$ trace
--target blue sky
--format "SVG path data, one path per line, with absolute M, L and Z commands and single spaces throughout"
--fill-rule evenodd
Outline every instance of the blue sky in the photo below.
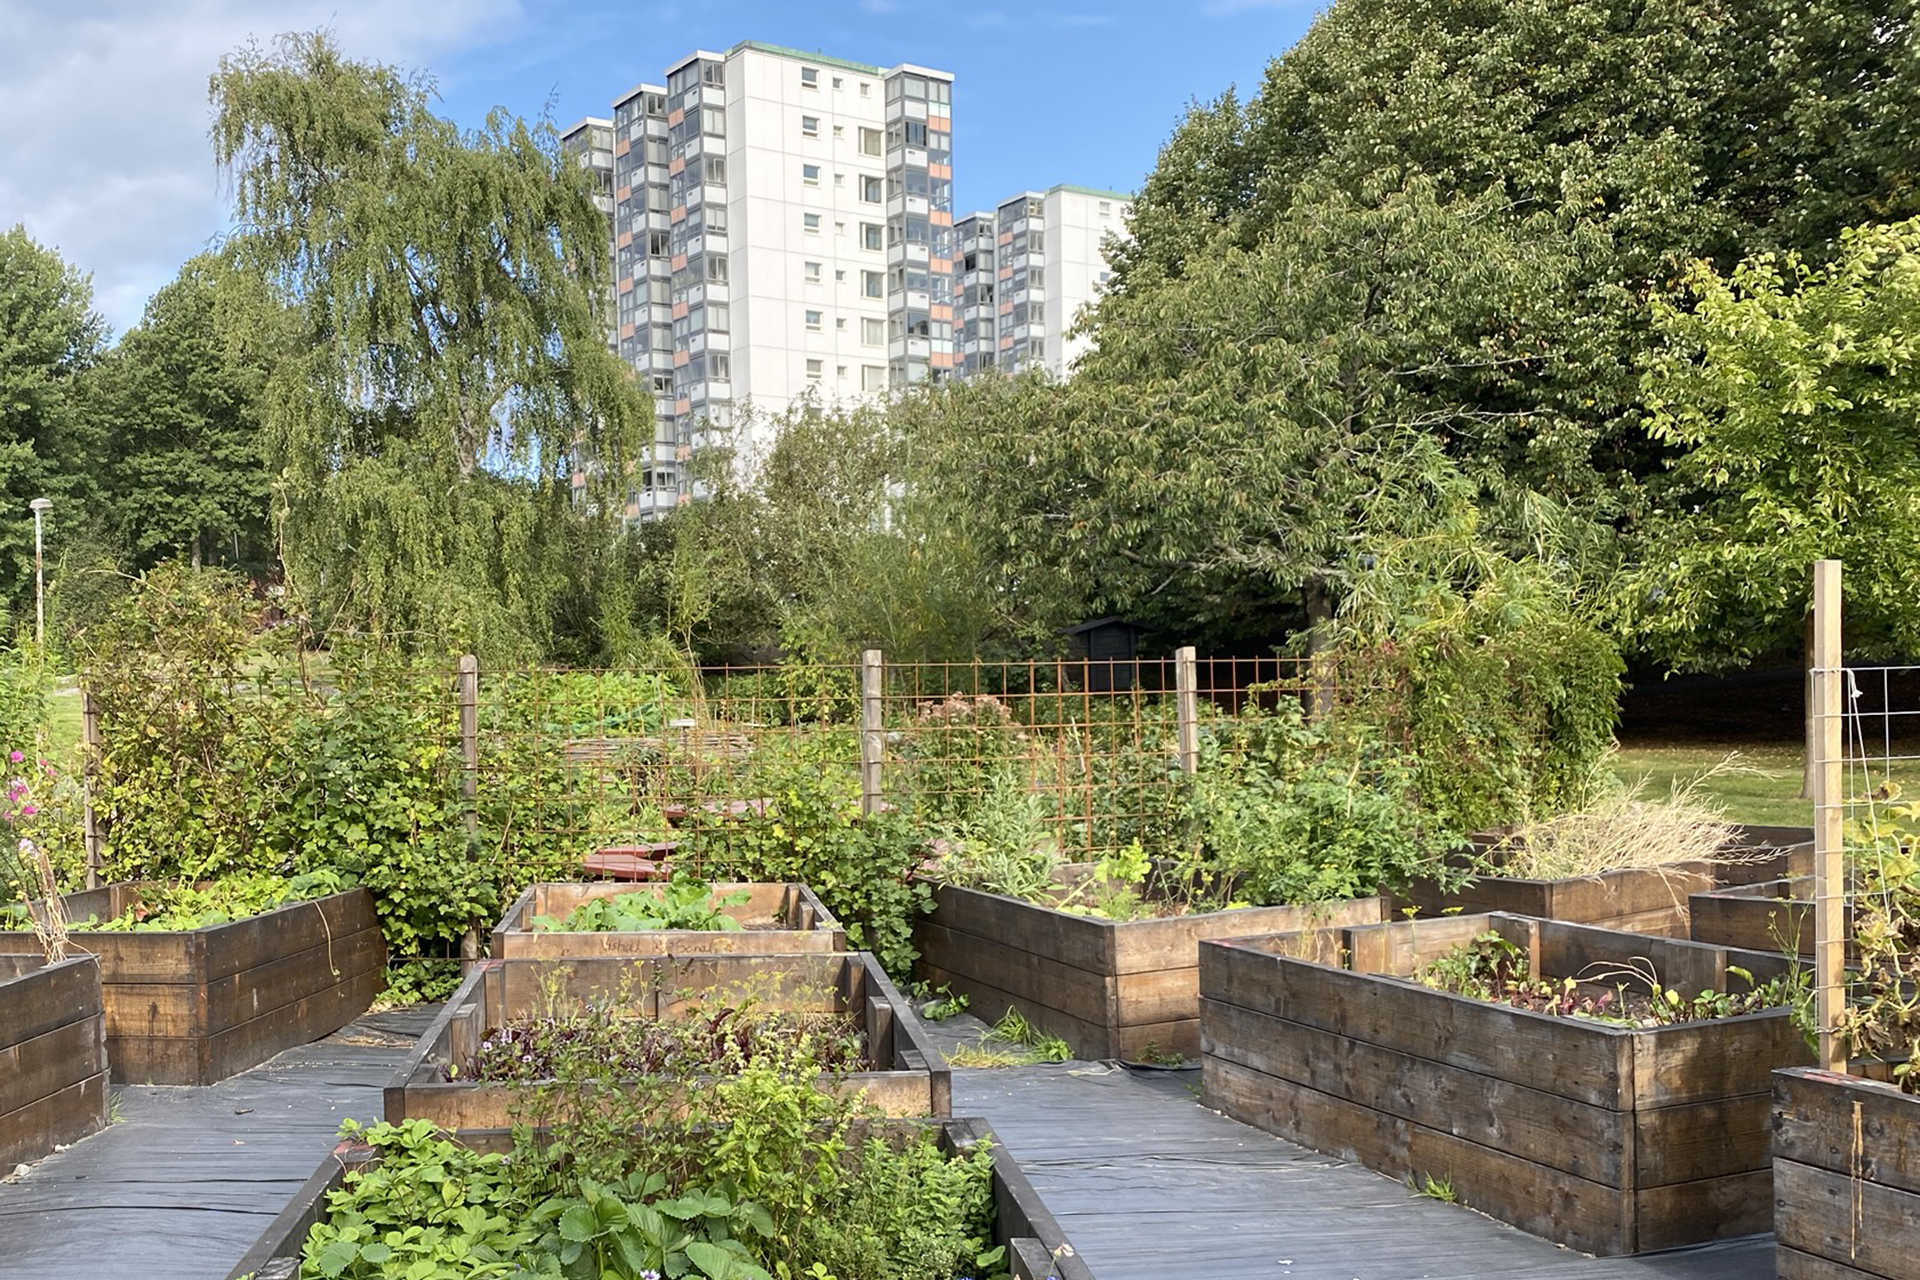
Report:
M 697 47 L 719 51 L 748 38 L 885 66 L 910 61 L 954 72 L 956 210 L 988 208 L 1015 191 L 1065 184 L 1135 190 L 1190 102 L 1211 100 L 1231 86 L 1253 93 L 1269 61 L 1297 41 L 1318 7 L 1312 0 L 1188 0 L 1185 4 L 975 0 L 923 5 L 904 0 L 835 0 L 831 3 L 703 0 L 673 6 L 566 3 L 557 0 L 64 0 L 0 0 L 0 117 L 15 127 L 0 131 L 0 228 L 16 223 L 93 278 L 97 306 L 116 333 L 137 322 L 146 299 L 227 228 L 230 194 L 207 145 L 206 83 L 220 56 L 251 39 L 326 26 L 352 56 L 426 69 L 438 79 L 447 115 L 474 126 L 496 105 L 530 117 L 549 109 L 557 125 L 609 112 L 611 99 Z
M 1192 99 L 1210 100 L 1234 84 L 1246 95 L 1256 89 L 1269 60 L 1296 41 L 1312 17 L 1314 5 L 1271 0 L 1198 0 L 1186 5 L 1133 2 L 1030 7 L 999 0 L 928 5 L 896 0 L 817 4 L 740 1 L 682 6 L 668 22 L 637 17 L 632 6 L 552 5 L 528 13 L 545 32 L 498 47 L 472 51 L 437 68 L 447 106 L 458 119 L 477 122 L 494 102 L 530 115 L 551 95 L 557 124 L 610 113 L 610 99 L 643 80 L 658 82 L 668 64 L 696 48 L 723 50 L 745 38 L 886 66 L 910 61 L 955 73 L 956 209 L 990 208 L 1015 191 L 1060 183 L 1134 191 Z

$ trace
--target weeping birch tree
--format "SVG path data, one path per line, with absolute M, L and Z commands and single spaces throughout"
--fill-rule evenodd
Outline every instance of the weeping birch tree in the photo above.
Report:
M 606 346 L 600 303 L 608 287 L 607 225 L 580 170 L 562 157 L 555 132 L 495 110 L 481 130 L 465 131 L 434 112 L 430 78 L 345 58 L 325 33 L 294 34 L 226 56 L 210 83 L 216 157 L 232 178 L 242 260 L 254 266 L 298 319 L 297 351 L 274 371 L 264 397 L 263 421 L 286 577 L 322 626 L 362 628 L 504 655 L 533 656 L 551 648 L 554 605 L 604 538 L 593 530 L 614 503 L 569 497 L 576 467 L 602 488 L 617 485 L 650 411 L 627 369 Z

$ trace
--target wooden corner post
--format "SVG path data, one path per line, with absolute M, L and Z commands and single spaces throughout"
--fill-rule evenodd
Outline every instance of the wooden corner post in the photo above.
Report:
M 862 680 L 860 754 L 861 797 L 863 814 L 870 815 L 877 813 L 881 808 L 882 768 L 884 725 L 883 707 L 884 679 L 883 653 L 878 649 L 869 649 L 862 653 Z
M 1835 1027 L 1846 1002 L 1844 969 L 1847 885 L 1843 829 L 1843 742 L 1842 569 L 1840 561 L 1822 560 L 1814 565 L 1813 709 L 1817 731 L 1810 736 L 1816 747 L 1814 931 L 1814 972 L 1819 1063 L 1823 1069 L 1844 1073 L 1847 1063 L 1846 1047 Z
M 1178 757 L 1180 770 L 1191 776 L 1197 773 L 1199 765 L 1199 752 L 1197 714 L 1197 656 L 1195 646 L 1184 646 L 1175 651 L 1176 706 L 1178 727 Z

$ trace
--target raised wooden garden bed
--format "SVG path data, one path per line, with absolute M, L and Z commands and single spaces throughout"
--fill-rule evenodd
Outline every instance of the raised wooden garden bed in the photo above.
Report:
M 536 931 L 529 926 L 536 916 L 563 918 L 586 901 L 649 890 L 605 882 L 592 884 L 542 883 L 531 886 L 514 902 L 492 934 L 491 955 L 497 959 L 541 958 L 552 959 L 600 955 L 628 956 L 736 952 L 745 954 L 832 953 L 846 950 L 844 931 L 808 887 L 795 883 L 717 883 L 710 886 L 714 900 L 743 890 L 749 895 L 743 904 L 723 909 L 746 927 L 739 931 L 663 930 L 636 932 L 598 932 Z
M 924 980 L 968 996 L 970 1012 L 990 1022 L 1015 1007 L 1038 1029 L 1064 1039 L 1080 1059 L 1141 1059 L 1154 1053 L 1195 1057 L 1200 1051 L 1198 942 L 1202 939 L 1303 929 L 1318 924 L 1347 926 L 1386 920 L 1388 903 L 1377 897 L 1325 905 L 1262 907 L 1120 922 L 1075 914 L 1002 896 L 956 887 L 938 887 L 933 911 L 915 927 Z
M 1808 957 L 1814 952 L 1811 877 L 1796 877 L 1709 890 L 1691 895 L 1689 930 L 1694 941 L 1754 950 L 1794 951 Z
M 386 950 L 369 894 L 357 890 L 288 905 L 246 920 L 176 932 L 104 932 L 77 930 L 69 936 L 74 948 L 98 957 L 103 988 L 108 1054 L 114 1082 L 206 1085 L 263 1062 L 283 1050 L 325 1036 L 362 1014 L 384 985 Z M 62 898 L 69 920 L 114 919 L 139 900 L 140 884 L 118 884 Z M 0 955 L 38 951 L 31 932 L 0 932 Z
M 951 1078 L 946 1063 L 907 1002 L 868 953 L 796 954 L 780 956 L 702 955 L 627 958 L 585 957 L 568 960 L 488 960 L 476 968 L 449 1000 L 385 1091 L 385 1118 L 391 1122 L 420 1117 L 448 1130 L 512 1127 L 518 1092 L 512 1084 L 449 1079 L 449 1066 L 465 1070 L 485 1036 L 508 1021 L 546 1011 L 557 1000 L 625 1001 L 625 1013 L 641 1018 L 674 1017 L 675 1010 L 711 992 L 746 991 L 763 1007 L 852 1014 L 864 1031 L 869 1069 L 845 1075 L 842 1088 L 865 1091 L 869 1101 L 892 1116 L 943 1116 L 951 1114 Z
M 39 955 L 0 955 L 0 1170 L 47 1155 L 56 1145 L 74 1142 L 105 1127 L 108 1119 L 108 1068 L 100 968 L 90 955 L 50 963 Z
M 1779 1280 L 1920 1280 L 1920 1099 L 1889 1084 L 1807 1068 L 1781 1071 L 1775 1075 L 1773 1152 L 1776 1267 Z
M 1094 1280 L 1091 1273 L 1016 1162 L 995 1139 L 986 1121 L 975 1118 L 939 1119 L 943 1147 L 950 1151 L 970 1151 L 983 1141 L 992 1145 L 993 1195 L 995 1208 L 994 1243 L 1007 1247 L 1007 1267 L 1016 1280 Z M 347 1170 L 368 1157 L 368 1149 L 343 1143 L 326 1159 L 235 1266 L 226 1280 L 297 1280 L 302 1247 L 311 1228 L 326 1217 L 328 1194 L 342 1187 Z M 511 1135 L 496 1130 L 460 1132 L 459 1141 L 478 1150 L 512 1150 Z
M 1425 988 L 1404 975 L 1489 929 L 1526 948 L 1539 976 L 1577 976 L 1644 956 L 1664 983 L 1690 998 L 1703 989 L 1728 990 L 1728 963 L 1748 968 L 1761 983 L 1784 971 L 1784 958 L 1497 914 L 1274 937 L 1223 940 L 1201 944 L 1202 1101 L 1244 1122 L 1396 1177 L 1448 1184 L 1463 1204 L 1570 1247 L 1601 1255 L 1633 1253 L 1767 1230 L 1772 1211 L 1769 1125 L 1772 1069 L 1811 1060 L 1787 1010 L 1641 1029 L 1540 1013 Z
M 1747 825 L 1719 859 L 1680 863 L 1658 868 L 1629 868 L 1591 876 L 1548 880 L 1483 875 L 1451 891 L 1433 880 L 1416 881 L 1395 904 L 1396 910 L 1414 909 L 1422 916 L 1437 916 L 1449 911 L 1468 914 L 1496 912 L 1595 925 L 1658 936 L 1688 937 L 1689 896 L 1719 887 L 1748 885 L 1787 876 L 1812 873 L 1811 829 Z M 1497 842 L 1503 832 L 1489 832 L 1473 837 L 1482 850 Z

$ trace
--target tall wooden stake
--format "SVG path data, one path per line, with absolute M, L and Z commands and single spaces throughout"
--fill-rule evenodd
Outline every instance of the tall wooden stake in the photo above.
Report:
M 883 690 L 884 667 L 882 650 L 870 649 L 862 653 L 862 729 L 860 737 L 862 813 L 871 816 L 879 811 L 882 803 L 882 760 L 884 745 Z
M 1845 1072 L 1846 1047 L 1834 1030 L 1845 1001 L 1845 906 L 1847 890 L 1843 832 L 1843 744 L 1842 569 L 1840 561 L 1821 560 L 1814 567 L 1814 674 L 1818 789 L 1815 794 L 1814 970 L 1819 1063 L 1824 1070 Z
M 1178 757 L 1181 770 L 1190 776 L 1198 773 L 1199 753 L 1197 716 L 1197 658 L 1195 646 L 1177 648 L 1175 655 L 1176 703 L 1178 726 Z

